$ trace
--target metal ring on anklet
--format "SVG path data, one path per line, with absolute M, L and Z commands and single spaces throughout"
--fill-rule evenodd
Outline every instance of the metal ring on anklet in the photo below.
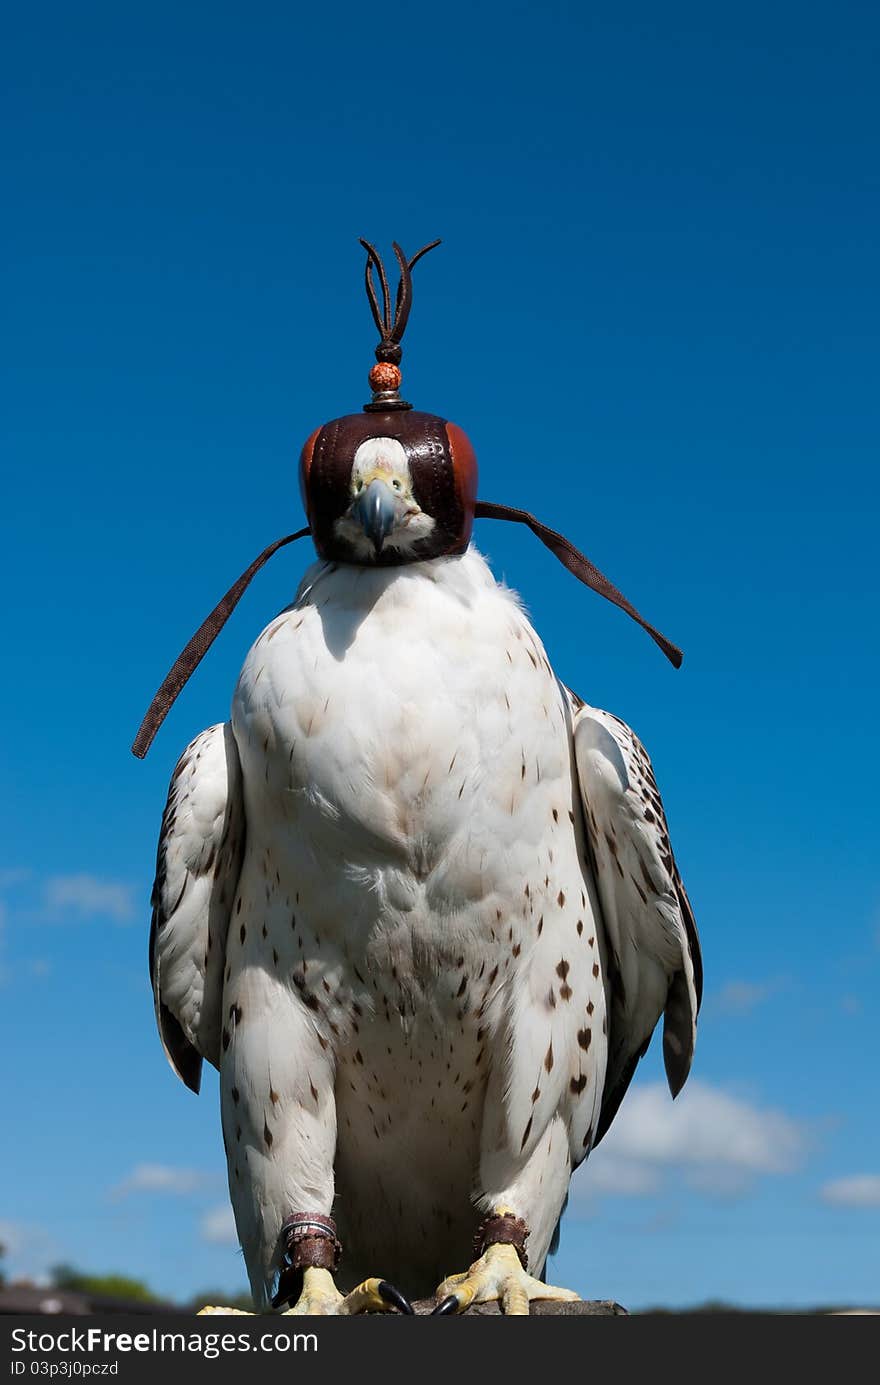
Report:
M 280 1233 L 286 1264 L 281 1271 L 277 1291 L 272 1300 L 272 1308 L 278 1308 L 298 1294 L 303 1269 L 320 1268 L 336 1273 L 343 1248 L 336 1234 L 336 1225 L 332 1218 L 320 1214 L 300 1213 L 288 1217 L 282 1225 Z

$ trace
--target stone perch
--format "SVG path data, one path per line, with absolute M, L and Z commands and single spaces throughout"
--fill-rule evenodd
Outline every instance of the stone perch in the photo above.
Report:
M 530 1304 L 530 1316 L 582 1316 L 629 1315 L 625 1308 L 613 1300 L 593 1300 L 570 1302 L 560 1302 L 536 1300 Z M 473 1305 L 464 1313 L 456 1316 L 503 1316 L 496 1301 L 487 1304 Z M 432 1298 L 415 1301 L 413 1305 L 416 1315 L 429 1315 L 437 1305 L 436 1300 Z

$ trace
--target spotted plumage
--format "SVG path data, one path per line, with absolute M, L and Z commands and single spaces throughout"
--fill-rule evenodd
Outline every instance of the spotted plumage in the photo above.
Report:
M 678 1091 L 691 1063 L 700 986 L 699 948 L 647 754 L 624 723 L 583 703 L 560 684 L 522 608 L 472 547 L 464 554 L 375 568 L 320 561 L 309 570 L 293 605 L 268 626 L 245 659 L 230 722 L 205 731 L 184 753 L 172 782 L 159 849 L 152 950 L 157 1012 L 168 1056 L 187 1084 L 196 1088 L 202 1057 L 218 1067 L 231 1199 L 256 1302 L 266 1305 L 280 1264 L 279 1227 L 293 1209 L 335 1215 L 345 1250 L 341 1279 L 350 1283 L 378 1269 L 414 1294 L 428 1291 L 467 1254 L 478 1218 L 503 1204 L 528 1221 L 530 1265 L 540 1270 L 559 1219 L 572 1172 L 607 1129 L 661 1013 L 669 1086 Z

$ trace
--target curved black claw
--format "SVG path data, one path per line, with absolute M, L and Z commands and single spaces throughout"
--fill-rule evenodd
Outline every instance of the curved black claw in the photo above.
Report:
M 455 1313 L 459 1305 L 458 1297 L 454 1294 L 451 1294 L 438 1305 L 431 1313 L 432 1316 L 441 1315 L 449 1315 Z
M 271 1301 L 271 1307 L 276 1310 L 283 1308 L 285 1304 L 293 1302 L 300 1294 L 302 1283 L 302 1273 L 295 1270 L 290 1266 L 286 1266 L 282 1271 L 278 1283 L 277 1291 Z
M 378 1283 L 377 1290 L 380 1297 L 387 1303 L 397 1308 L 402 1315 L 415 1315 L 413 1307 L 404 1294 L 388 1281 L 383 1280 Z

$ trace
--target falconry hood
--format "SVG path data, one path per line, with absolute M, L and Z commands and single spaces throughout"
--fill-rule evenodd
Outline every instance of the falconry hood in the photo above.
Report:
M 623 610 L 647 632 L 677 668 L 682 662 L 682 652 L 639 614 L 629 601 L 570 541 L 523 510 L 477 499 L 477 462 L 471 443 L 462 429 L 441 416 L 416 410 L 400 395 L 402 342 L 412 303 L 412 270 L 419 259 L 441 242 L 434 240 L 409 259 L 396 242 L 392 244 L 400 271 L 393 309 L 387 274 L 376 248 L 362 239 L 367 254 L 365 278 L 368 299 L 380 338 L 369 378 L 372 396 L 359 413 L 344 415 L 313 430 L 300 456 L 300 484 L 309 526 L 275 541 L 259 555 L 220 601 L 178 657 L 154 697 L 133 743 L 133 754 L 143 759 L 176 697 L 224 625 L 255 574 L 278 549 L 310 534 L 320 557 L 335 562 L 374 566 L 391 566 L 459 555 L 468 549 L 474 518 L 504 519 L 526 525 L 574 576 Z M 380 306 L 374 275 L 378 278 L 382 299 Z
M 441 242 L 433 240 L 409 260 L 396 242 L 392 244 L 400 272 L 393 313 L 387 274 L 376 248 L 362 240 L 366 253 L 366 290 L 380 339 L 375 349 L 376 363 L 368 374 L 372 397 L 360 413 L 343 416 L 317 428 L 307 440 L 300 458 L 301 489 L 313 541 L 320 557 L 341 562 L 365 562 L 365 552 L 354 546 L 341 521 L 351 508 L 353 470 L 359 457 L 377 458 L 381 465 L 372 474 L 381 476 L 382 441 L 400 444 L 396 454 L 406 465 L 415 509 L 431 519 L 430 531 L 403 546 L 378 542 L 367 558 L 368 562 L 390 565 L 464 553 L 470 541 L 476 504 L 477 468 L 473 447 L 462 429 L 442 417 L 413 409 L 400 395 L 402 342 L 412 303 L 412 269 L 423 256 Z M 381 307 L 374 282 L 374 269 L 382 292 Z M 365 452 L 364 445 L 373 442 L 377 446 Z

